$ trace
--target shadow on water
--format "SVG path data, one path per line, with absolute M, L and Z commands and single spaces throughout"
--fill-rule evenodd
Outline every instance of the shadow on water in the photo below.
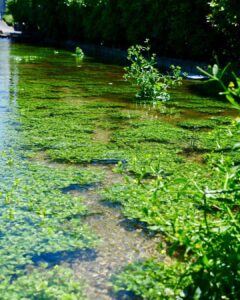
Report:
M 146 237 L 150 238 L 158 235 L 157 234 L 157 233 L 148 229 L 147 224 L 136 219 L 131 219 L 133 220 L 128 219 L 124 219 L 118 224 L 125 230 L 129 232 L 133 232 L 140 229 L 146 236 Z
M 94 165 L 116 165 L 121 162 L 123 164 L 127 164 L 127 160 L 111 159 L 94 159 L 90 162 Z
M 112 274 L 118 271 L 127 265 L 136 261 L 141 261 L 153 256 L 159 256 L 157 249 L 160 240 L 160 236 L 151 236 L 141 228 L 128 223 L 122 214 L 119 205 L 112 205 L 110 202 L 102 200 L 97 191 L 92 191 L 94 190 L 79 194 L 85 198 L 85 202 L 88 208 L 96 213 L 86 217 L 85 222 L 100 238 L 100 242 L 97 251 L 98 255 L 95 261 L 87 262 L 82 261 L 74 264 L 74 268 L 81 279 L 86 277 L 89 288 L 85 289 L 89 299 L 109 300 L 112 299 L 118 300 L 131 299 L 138 299 L 133 294 L 124 292 L 117 294 L 112 294 L 111 285 L 109 281 Z M 108 176 L 112 174 L 113 178 L 115 174 L 109 170 Z M 104 182 L 103 186 L 111 184 Z
M 138 299 L 132 293 L 122 292 L 115 294 L 112 291 L 112 286 L 109 280 L 114 273 L 119 271 L 128 264 L 137 261 L 141 261 L 151 257 L 160 257 L 157 250 L 160 240 L 160 236 L 155 235 L 151 235 L 136 222 L 134 225 L 131 221 L 127 221 L 121 212 L 121 206 L 102 199 L 101 195 L 101 190 L 115 183 L 121 183 L 123 179 L 121 175 L 113 172 L 113 168 L 112 164 L 90 164 L 88 165 L 75 165 L 76 168 L 89 170 L 99 172 L 104 172 L 105 178 L 101 182 L 82 184 L 72 184 L 62 189 L 62 192 L 70 194 L 76 197 L 80 197 L 87 207 L 90 212 L 84 218 L 85 222 L 99 238 L 99 243 L 93 256 L 89 256 L 85 259 L 81 259 L 81 251 L 78 259 L 78 253 L 58 254 L 46 254 L 34 257 L 33 259 L 36 265 L 43 261 L 52 265 L 64 262 L 70 262 L 75 273 L 81 282 L 83 280 L 87 283 L 86 292 L 88 299 L 109 300 L 114 299 L 125 300 L 123 299 L 131 300 Z M 46 166 L 59 169 L 65 168 L 69 168 L 71 165 L 48 161 L 50 160 L 43 154 L 38 156 L 38 162 Z
M 88 262 L 96 260 L 97 254 L 95 249 L 81 249 L 83 250 L 71 251 L 63 251 L 52 253 L 43 253 L 39 255 L 35 255 L 31 258 L 34 265 L 38 266 L 43 263 L 47 263 L 49 268 L 53 267 L 62 263 L 66 263 L 70 264 L 75 263 L 80 261 L 84 261 Z
M 118 300 L 141 300 L 143 299 L 139 296 L 138 296 L 131 292 L 125 291 L 120 291 L 116 294 L 111 296 L 116 297 L 113 299 Z
M 62 191 L 64 194 L 78 192 L 83 192 L 95 189 L 101 184 L 99 183 L 90 183 L 88 184 L 72 184 L 67 187 L 63 188 Z
M 121 204 L 120 203 L 116 203 L 108 200 L 102 200 L 101 202 L 102 206 L 104 206 L 108 208 L 115 209 L 119 209 L 121 208 Z

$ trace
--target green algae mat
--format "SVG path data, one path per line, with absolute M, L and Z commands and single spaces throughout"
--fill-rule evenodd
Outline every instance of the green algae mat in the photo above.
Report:
M 172 101 L 164 104 L 135 103 L 135 89 L 122 80 L 123 72 L 121 67 L 101 64 L 87 57 L 80 61 L 70 52 L 24 45 L 12 44 L 6 40 L 0 40 L 0 174 L 1 178 L 0 185 L 0 299 L 136 299 L 135 286 L 128 293 L 124 293 L 125 281 L 131 279 L 142 258 L 137 253 L 148 244 L 153 248 L 147 249 L 143 258 L 163 260 L 162 251 L 153 251 L 163 240 L 159 234 L 172 224 L 163 223 L 160 212 L 169 214 L 169 221 L 173 217 L 168 197 L 185 189 L 178 202 L 183 201 L 182 196 L 194 197 L 192 187 L 178 177 L 193 178 L 201 186 L 206 186 L 210 180 L 217 187 L 222 175 L 213 177 L 211 160 L 225 154 L 239 163 L 240 156 L 231 149 L 237 140 L 236 129 L 231 124 L 236 113 L 228 104 L 217 99 L 203 98 L 191 92 L 191 83 L 187 81 L 180 90 L 172 91 Z M 131 259 L 127 259 L 129 247 L 123 243 L 125 236 L 129 245 L 134 238 L 138 243 Z M 118 272 L 129 263 L 137 263 L 126 271 L 111 284 L 111 275 Z M 160 183 L 152 180 L 160 177 L 165 179 L 172 188 L 164 191 Z M 95 274 L 99 257 L 103 257 L 98 266 L 106 264 L 106 274 Z M 85 275 L 93 277 L 91 281 L 80 274 L 88 265 L 92 266 Z M 108 251 L 114 243 L 121 250 L 115 254 Z M 115 232 L 107 239 L 108 232 L 104 232 L 104 228 L 108 228 L 110 236 L 111 226 Z M 106 281 L 98 286 L 95 281 L 101 281 L 104 275 Z M 155 189 L 155 198 L 147 197 Z M 114 262 L 118 261 L 121 256 L 122 262 L 109 267 Z M 135 231 L 145 232 L 136 237 Z M 99 219 L 98 214 L 103 214 L 105 219 Z M 119 293 L 114 295 L 112 285 Z M 102 230 L 91 228 L 94 224 Z M 95 203 L 88 201 L 94 197 Z M 101 251 L 109 254 L 101 256 Z M 86 221 L 93 217 L 95 221 Z

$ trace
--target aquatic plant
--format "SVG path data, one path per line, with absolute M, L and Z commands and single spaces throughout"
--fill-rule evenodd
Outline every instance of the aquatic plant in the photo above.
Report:
M 82 299 L 84 286 L 82 282 L 75 288 L 76 279 L 72 269 L 72 263 L 82 259 L 89 253 L 95 258 L 97 238 L 83 222 L 90 212 L 86 209 L 82 197 L 70 195 L 69 191 L 75 186 L 100 186 L 104 174 L 91 167 L 91 171 L 85 168 L 86 163 L 119 164 L 117 168 L 126 180 L 125 184 L 112 185 L 103 198 L 121 203 L 123 213 L 126 218 L 142 221 L 151 232 L 162 232 L 171 246 L 172 252 L 178 254 L 184 245 L 185 232 L 172 233 L 174 226 L 177 231 L 181 225 L 191 229 L 194 238 L 196 229 L 191 227 L 195 221 L 201 220 L 204 210 L 202 198 L 195 186 L 194 181 L 202 191 L 211 182 L 211 190 L 220 190 L 225 174 L 219 171 L 215 173 L 211 163 L 211 156 L 220 156 L 224 153 L 237 159 L 238 153 L 231 149 L 238 139 L 238 130 L 231 125 L 231 131 L 224 117 L 208 122 L 215 125 L 211 132 L 200 131 L 194 136 L 195 132 L 176 126 L 178 119 L 169 121 L 168 112 L 172 113 L 172 103 L 165 103 L 164 120 L 159 109 L 147 104 L 136 105 L 130 103 L 134 89 L 122 80 L 122 68 L 85 61 L 81 61 L 81 70 L 77 69 L 71 55 L 62 51 L 55 56 L 52 49 L 29 47 L 23 48 L 14 43 L 11 56 L 25 57 L 27 52 L 37 57 L 35 61 L 10 61 L 20 74 L 15 91 L 12 85 L 10 96 L 14 101 L 8 101 L 9 108 L 1 117 L 5 132 L 1 145 L 4 150 L 0 161 L 1 189 L 0 204 L 2 208 L 0 221 L 1 237 L 0 257 L 1 261 L 0 290 L 2 298 L 31 298 L 30 293 L 38 298 L 54 298 L 53 293 L 61 299 Z M 167 266 L 155 261 L 139 263 L 135 274 L 135 266 L 130 267 L 123 284 L 123 277 L 119 277 L 118 287 L 133 290 L 149 299 L 158 299 L 157 291 L 164 287 L 163 294 L 170 298 L 172 290 L 166 287 L 166 280 L 174 286 L 178 279 L 175 275 L 178 269 L 178 275 L 185 271 L 185 261 L 170 270 Z M 208 104 L 215 109 L 228 109 L 227 104 L 182 93 L 172 99 L 181 106 L 188 105 L 192 109 L 206 109 Z M 195 161 L 187 151 L 191 149 L 196 156 L 209 156 L 203 162 Z M 182 290 L 190 281 L 189 276 L 174 294 L 182 296 Z M 215 199 L 213 204 L 208 204 L 208 209 L 215 211 L 219 205 Z M 183 118 L 185 110 L 178 110 L 179 118 Z M 160 260 L 165 253 L 163 248 L 159 253 Z M 195 125 L 190 120 L 187 126 Z M 56 162 L 72 163 L 62 165 Z M 213 217 L 221 216 L 219 211 Z M 106 136 L 102 137 L 99 133 L 103 132 Z M 201 121 L 197 124 L 201 127 Z
M 156 173 L 149 181 L 143 180 L 146 176 L 142 174 L 140 180 L 128 178 L 126 186 L 118 191 L 118 195 L 112 196 L 122 204 L 124 208 L 123 212 L 130 218 L 136 218 L 146 223 L 149 229 L 163 233 L 168 246 L 162 248 L 162 254 L 167 253 L 171 258 L 168 263 L 152 260 L 130 266 L 114 277 L 116 291 L 125 290 L 131 291 L 140 296 L 147 299 L 210 299 L 214 300 L 221 299 L 239 299 L 238 287 L 240 283 L 239 269 L 240 265 L 239 253 L 240 249 L 239 196 L 239 185 L 240 171 L 239 166 L 234 165 L 232 160 L 222 155 L 221 160 L 213 163 L 213 179 L 218 178 L 218 182 L 211 180 L 204 188 L 204 183 L 190 177 L 180 177 L 174 180 L 170 177 L 165 179 L 159 168 L 151 169 Z M 224 71 L 220 72 L 218 67 L 214 66 L 211 73 L 206 73 L 214 80 L 219 82 L 224 89 L 223 93 L 235 108 L 240 109 L 237 99 L 240 95 L 239 83 L 240 79 L 234 74 L 235 84 L 231 82 L 227 88 L 221 80 Z M 146 168 L 141 170 L 146 173 Z
M 239 221 L 238 206 L 239 192 L 238 188 L 239 182 L 239 170 L 234 170 L 227 162 L 223 161 L 215 166 L 216 170 L 214 174 L 216 182 L 212 185 L 215 189 L 204 188 L 204 182 L 200 182 L 197 178 L 191 180 L 186 177 L 178 178 L 166 177 L 160 166 L 151 165 L 152 173 L 150 180 L 146 180 L 149 176 L 146 168 L 141 170 L 140 177 L 135 178 L 128 178 L 125 186 L 113 188 L 109 199 L 119 201 L 123 206 L 123 214 L 131 219 L 137 219 L 146 224 L 150 230 L 160 232 L 165 236 L 165 240 L 168 244 L 167 250 L 163 247 L 161 253 L 167 253 L 172 259 L 167 265 L 153 260 L 127 267 L 124 271 L 115 277 L 116 290 L 126 290 L 131 291 L 147 299 L 219 299 L 223 297 L 227 299 L 237 299 L 239 280 L 238 272 L 239 268 Z M 180 257 L 180 261 L 175 261 L 176 257 Z
M 196 120 L 194 119 L 190 120 L 186 120 L 177 122 L 177 125 L 183 128 L 189 129 L 192 130 L 211 129 L 216 128 L 222 125 L 231 125 L 232 123 L 232 119 L 229 117 L 221 116 L 219 117 L 211 117 L 205 120 Z
M 55 296 L 51 299 L 64 299 L 64 295 L 69 295 L 70 299 L 76 299 L 76 295 L 82 293 L 83 287 L 72 284 L 59 286 L 61 281 L 60 276 L 62 268 L 52 270 L 53 266 L 63 262 L 70 263 L 74 257 L 81 257 L 80 253 L 94 248 L 97 239 L 83 223 L 82 218 L 89 214 L 80 197 L 74 197 L 62 191 L 72 184 L 92 182 L 97 179 L 95 175 L 72 168 L 60 170 L 23 160 L 21 154 L 13 151 L 6 151 L 1 153 L 1 177 L 0 192 L 1 215 L 0 224 L 1 232 L 0 263 L 1 267 L 0 284 L 1 296 L 3 300 L 15 297 L 19 299 L 24 296 L 43 295 L 56 291 Z M 42 262 L 49 264 L 45 271 L 35 268 Z M 73 276 L 65 269 L 64 273 L 67 283 Z
M 49 269 L 47 265 L 42 264 L 41 266 L 30 271 L 26 274 L 17 278 L 10 283 L 8 278 L 4 278 L 0 285 L 1 300 L 18 299 L 41 299 L 64 300 L 66 299 L 71 300 L 83 300 L 88 298 L 83 292 L 84 288 L 84 284 L 75 278 L 72 270 L 65 266 L 56 266 L 51 269 Z
M 137 86 L 139 90 L 135 97 L 142 99 L 155 101 L 154 100 L 166 101 L 170 99 L 169 88 L 175 87 L 181 85 L 182 82 L 181 69 L 179 66 L 176 67 L 172 65 L 170 69 L 171 69 L 171 74 L 165 74 L 160 73 L 156 66 L 157 62 L 156 55 L 154 54 L 150 54 L 150 49 L 149 42 L 147 39 L 144 46 L 138 45 L 133 46 L 128 49 L 128 60 L 130 61 L 131 65 L 125 68 L 126 73 L 124 76 L 125 79 L 131 82 Z
M 76 47 L 75 52 L 75 53 L 77 57 L 82 59 L 84 57 L 84 53 L 82 49 L 80 47 Z

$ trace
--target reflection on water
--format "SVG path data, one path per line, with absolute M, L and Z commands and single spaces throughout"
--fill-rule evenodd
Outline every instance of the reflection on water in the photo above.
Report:
M 0 39 L 0 136 L 1 144 L 0 149 L 3 149 L 3 144 L 8 136 L 7 129 L 8 124 L 10 120 L 10 112 L 15 108 L 16 104 L 16 92 L 18 79 L 17 64 L 11 64 L 11 44 L 10 40 L 6 39 Z
M 11 75 L 10 68 L 10 42 L 7 40 L 0 40 L 0 50 L 1 48 L 0 55 L 0 134 L 1 146 L 0 146 L 2 149 L 2 146 L 5 134 L 5 128 L 4 124 L 6 123 L 6 114 L 8 114 L 10 97 L 10 79 Z
M 0 40 L 0 50 L 1 48 L 0 55 L 0 87 L 1 101 L 1 105 L 8 103 L 9 97 L 10 77 L 10 42 L 11 41 L 3 39 L 5 40 Z

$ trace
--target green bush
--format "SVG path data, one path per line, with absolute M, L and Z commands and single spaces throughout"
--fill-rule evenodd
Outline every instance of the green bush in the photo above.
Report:
M 130 47 L 128 50 L 128 60 L 131 62 L 130 66 L 125 68 L 126 73 L 124 77 L 125 79 L 133 82 L 139 89 L 139 91 L 136 95 L 137 98 L 149 100 L 157 100 L 166 101 L 170 99 L 169 88 L 181 85 L 182 81 L 181 72 L 181 68 L 179 67 L 171 66 L 172 74 L 165 74 L 160 73 L 156 66 L 157 65 L 156 54 L 150 54 L 150 47 L 147 39 L 144 46 L 138 45 Z
M 210 8 L 210 12 L 207 18 L 208 21 L 212 26 L 218 32 L 221 39 L 224 40 L 224 45 L 223 50 L 225 53 L 225 55 L 231 58 L 238 59 L 239 55 L 236 49 L 239 49 L 240 45 L 239 39 L 240 29 L 240 2 L 233 0 L 211 0 L 209 3 Z

